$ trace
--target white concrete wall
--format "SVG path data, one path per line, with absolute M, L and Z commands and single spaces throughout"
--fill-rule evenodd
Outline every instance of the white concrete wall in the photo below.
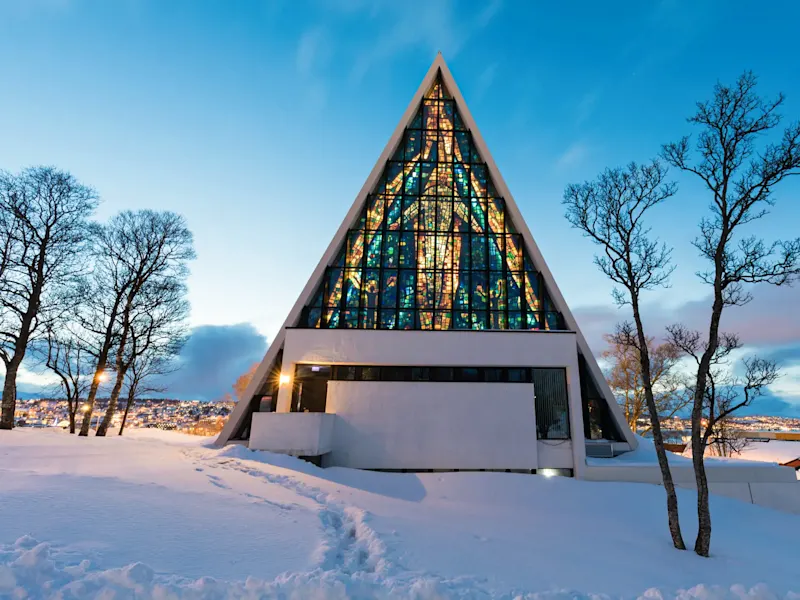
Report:
M 711 464 L 707 462 L 706 469 L 710 493 L 716 494 L 783 511 L 800 514 L 800 484 L 791 468 L 765 464 L 756 464 L 752 466 L 737 465 Z M 609 466 L 588 466 L 585 472 L 586 479 L 598 481 L 621 481 L 656 484 L 661 485 L 661 476 L 657 464 L 647 465 Z M 677 488 L 696 489 L 692 466 L 670 466 Z
M 577 363 L 577 349 L 574 332 L 506 331 L 402 331 L 335 329 L 287 329 L 283 358 L 283 373 L 294 374 L 286 368 L 299 362 L 317 364 L 407 365 L 412 366 L 432 365 L 447 366 L 514 366 L 567 367 Z
M 377 382 L 330 381 L 328 389 L 327 410 L 336 414 L 331 456 L 326 458 L 326 465 L 381 469 L 537 469 L 537 447 L 533 390 L 533 384 L 491 383 Z
M 583 441 L 583 428 L 576 337 L 573 332 L 503 331 L 482 332 L 460 331 L 385 331 L 363 330 L 287 329 L 284 348 L 282 373 L 293 377 L 295 365 L 299 363 L 330 364 L 432 366 L 487 366 L 566 367 L 570 417 L 570 429 L 574 438 Z M 549 448 L 544 450 L 548 460 L 554 463 L 541 466 L 556 468 L 573 468 L 576 476 L 581 477 L 585 462 L 585 448 L 583 443 L 565 445 L 557 450 Z M 291 404 L 291 386 L 284 386 L 279 391 L 277 412 L 288 412 Z M 485 384 L 491 386 L 493 396 L 500 394 L 500 384 Z M 412 468 L 441 468 L 426 464 L 417 464 Z M 507 464 L 495 468 L 537 468 L 533 467 L 517 467 Z M 531 429 L 530 436 L 535 442 L 535 429 Z M 358 386 L 369 385 L 369 382 L 357 382 Z M 329 392 L 329 412 L 333 411 Z M 571 454 L 570 460 L 566 458 L 567 448 Z M 449 384 L 435 382 L 436 387 Z M 469 382 L 468 387 L 482 385 Z
M 751 483 L 750 488 L 753 503 L 783 511 L 800 514 L 800 482 L 796 481 L 793 483 L 775 483 L 771 482 Z
M 571 440 L 539 440 L 537 445 L 538 463 L 538 468 L 573 468 L 573 450 Z
M 256 450 L 264 450 L 299 456 L 316 456 L 330 451 L 335 416 L 324 413 L 265 413 L 257 412 L 252 415 L 252 422 L 248 448 Z
M 752 465 L 739 463 L 722 464 L 712 464 L 706 461 L 706 473 L 709 483 L 797 483 L 793 469 L 766 463 L 752 463 Z M 661 483 L 661 474 L 657 463 L 625 465 L 621 464 L 601 466 L 595 464 L 602 459 L 592 459 L 593 464 L 586 468 L 586 479 L 600 481 L 626 481 L 650 483 Z M 671 465 L 670 469 L 676 484 L 694 485 L 695 479 L 692 465 Z M 609 459 L 609 463 L 613 463 L 615 459 Z

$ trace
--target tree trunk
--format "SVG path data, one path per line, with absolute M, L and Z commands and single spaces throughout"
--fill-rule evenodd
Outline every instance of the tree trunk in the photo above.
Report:
M 16 405 L 16 381 L 19 367 L 24 359 L 29 341 L 34 320 L 38 311 L 44 280 L 44 263 L 46 251 L 49 247 L 50 232 L 49 227 L 42 240 L 38 254 L 38 261 L 36 265 L 34 279 L 30 295 L 27 301 L 26 309 L 20 321 L 19 333 L 15 341 L 15 351 L 10 360 L 6 365 L 6 370 L 0 412 L 0 429 L 12 429 L 14 425 L 14 417 Z
M 94 405 L 100 381 L 99 380 L 100 374 L 104 371 L 106 364 L 104 359 L 102 362 L 98 362 L 97 368 L 95 372 L 87 399 L 87 403 L 88 409 L 85 411 L 79 434 L 79 436 L 84 437 L 88 436 L 90 428 Z
M 116 411 L 119 397 L 125 375 L 125 368 L 117 372 L 116 380 L 109 399 L 109 403 L 106 412 L 102 421 L 98 427 L 96 434 L 98 436 L 105 436 L 107 431 L 110 427 L 111 421 Z
M 703 414 L 703 396 L 705 392 L 707 371 L 710 367 L 710 355 L 707 350 L 708 361 L 704 355 L 700 362 L 691 419 L 692 423 L 691 441 L 692 447 L 692 458 L 697 490 L 698 533 L 696 538 L 694 550 L 700 556 L 708 557 L 710 551 L 711 529 L 711 520 L 709 506 L 707 477 L 705 472 L 704 461 L 705 446 L 703 442 L 701 429 Z
M 6 366 L 6 371 L 3 389 L 0 420 L 0 429 L 11 430 L 14 426 L 14 419 L 16 404 L 16 380 L 19 363 L 14 360 L 15 356 Z
M 648 347 L 639 310 L 638 299 L 632 293 L 632 306 L 637 329 L 637 335 L 640 347 L 639 354 L 645 397 L 648 408 L 656 453 L 667 498 L 668 525 L 674 547 L 681 550 L 686 549 L 682 536 L 679 519 L 678 501 L 664 445 L 660 423 L 652 389 Z
M 692 454 L 697 490 L 698 532 L 694 549 L 699 556 L 709 557 L 712 528 L 709 505 L 709 496 L 707 479 L 704 464 L 704 448 L 699 432 L 700 419 L 697 420 L 699 434 L 695 435 L 695 420 L 693 415 L 692 422 Z
M 134 402 L 133 394 L 129 394 L 126 405 L 118 435 L 120 436 L 123 435 L 123 431 L 125 427 L 129 411 L 132 406 Z
M 697 554 L 704 557 L 709 557 L 712 527 L 709 504 L 707 476 L 705 471 L 704 460 L 705 446 L 701 430 L 703 415 L 703 404 L 712 359 L 718 348 L 719 325 L 723 308 L 722 289 L 718 274 L 715 284 L 715 295 L 710 322 L 708 344 L 699 364 L 692 413 L 692 455 L 697 491 L 698 532 L 694 549 Z M 721 267 L 717 266 L 717 273 L 721 272 Z

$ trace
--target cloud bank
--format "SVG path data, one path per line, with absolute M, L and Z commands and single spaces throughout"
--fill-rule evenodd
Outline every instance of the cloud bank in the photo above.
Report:
M 160 383 L 167 388 L 166 396 L 184 399 L 214 400 L 229 392 L 234 381 L 254 363 L 262 359 L 267 348 L 267 340 L 252 324 L 244 323 L 233 325 L 205 325 L 194 328 L 179 357 L 180 370 L 163 378 Z
M 749 409 L 749 414 L 764 414 L 798 416 L 800 410 L 800 287 L 778 287 L 767 285 L 755 285 L 751 289 L 754 299 L 746 306 L 725 308 L 721 324 L 723 331 L 738 333 L 747 352 L 776 360 L 781 368 L 782 376 L 770 389 L 769 395 L 759 399 L 757 404 Z M 686 302 L 674 308 L 653 304 L 643 306 L 643 316 L 648 334 L 658 339 L 663 338 L 666 326 L 675 323 L 682 323 L 688 327 L 703 332 L 707 331 L 711 302 L 710 298 Z M 574 308 L 573 313 L 593 352 L 598 356 L 607 346 L 603 336 L 614 331 L 615 324 L 631 318 L 629 306 L 618 308 L 609 302 L 609 304 Z

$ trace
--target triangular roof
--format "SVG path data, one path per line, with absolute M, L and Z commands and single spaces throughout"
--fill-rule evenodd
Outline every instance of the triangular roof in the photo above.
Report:
M 439 53 L 418 88 L 392 135 L 325 252 L 291 310 L 242 397 L 249 400 L 263 384 L 283 345 L 286 328 L 297 326 L 304 311 L 323 278 L 327 267 L 332 264 L 345 242 L 348 231 L 359 219 L 370 194 L 375 188 L 387 164 L 402 142 L 404 132 L 414 118 L 425 96 L 439 77 L 452 97 L 477 150 L 486 166 L 499 196 L 503 198 L 506 213 L 521 234 L 526 252 L 543 278 L 554 308 L 561 312 L 566 328 L 576 333 L 578 347 L 583 356 L 598 389 L 605 398 L 618 427 L 633 449 L 636 445 L 636 440 L 626 423 L 610 389 L 556 283 L 491 154 L 441 53 Z M 218 445 L 227 442 L 243 418 L 247 418 L 249 402 L 243 400 L 238 403 L 217 440 Z

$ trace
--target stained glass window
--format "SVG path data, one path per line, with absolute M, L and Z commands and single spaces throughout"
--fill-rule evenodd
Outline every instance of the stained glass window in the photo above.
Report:
M 507 213 L 504 199 L 500 196 L 446 86 L 439 76 L 428 92 L 373 192 L 369 195 L 360 216 L 304 312 L 302 326 L 318 328 L 411 329 L 563 329 L 559 313 L 554 311 L 541 279 Z

